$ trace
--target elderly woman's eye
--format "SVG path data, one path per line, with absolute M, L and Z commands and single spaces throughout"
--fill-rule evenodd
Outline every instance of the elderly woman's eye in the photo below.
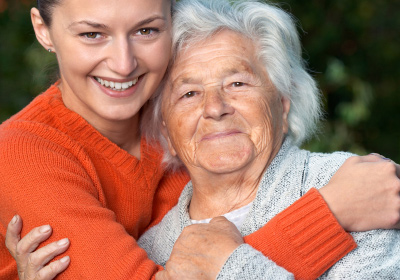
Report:
M 188 92 L 183 95 L 183 98 L 190 98 L 195 96 L 196 94 L 196 92 L 192 91 Z
M 232 83 L 232 86 L 235 87 L 240 87 L 244 85 L 246 83 L 240 82 L 236 82 Z

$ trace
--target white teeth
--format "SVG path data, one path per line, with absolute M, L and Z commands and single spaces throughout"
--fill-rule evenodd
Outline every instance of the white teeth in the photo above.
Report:
M 137 83 L 138 79 L 138 78 L 135 79 L 128 82 L 121 83 L 117 82 L 109 81 L 101 79 L 102 78 L 95 77 L 96 81 L 100 83 L 101 85 L 111 89 L 114 90 L 118 91 L 125 90 L 131 87 Z

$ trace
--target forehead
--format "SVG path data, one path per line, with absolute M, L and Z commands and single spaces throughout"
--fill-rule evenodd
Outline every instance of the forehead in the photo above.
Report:
M 143 18 L 158 14 L 170 18 L 170 10 L 171 0 L 83 0 L 62 0 L 58 6 L 56 6 L 54 12 L 59 14 L 54 16 L 53 20 L 57 20 L 59 16 L 73 20 L 80 20 L 85 19 L 96 21 L 118 21 L 123 22 L 125 21 L 133 23 L 142 20 Z
M 256 74 L 263 69 L 263 65 L 257 60 L 257 48 L 254 42 L 245 36 L 229 30 L 223 30 L 206 39 L 199 42 L 187 44 L 177 56 L 171 68 L 169 81 L 175 84 L 185 82 L 199 76 L 208 76 L 229 75 L 241 72 L 247 72 L 251 74 Z
M 220 59 L 228 58 L 231 56 L 242 57 L 245 59 L 252 59 L 255 53 L 255 48 L 254 43 L 245 36 L 229 30 L 222 30 L 206 39 L 199 42 L 191 43 L 187 44 L 175 59 L 174 67 L 178 67 L 182 64 L 187 63 L 191 64 L 191 60 L 203 58 L 201 61 L 205 62 L 212 61 L 216 58 L 222 58 Z

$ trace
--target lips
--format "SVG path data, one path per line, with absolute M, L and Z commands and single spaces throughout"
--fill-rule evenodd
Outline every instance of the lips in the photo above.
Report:
M 213 140 L 216 139 L 231 136 L 236 135 L 242 133 L 241 131 L 237 130 L 229 130 L 231 131 L 217 132 L 211 133 L 204 135 L 201 139 L 201 141 Z
M 105 87 L 115 91 L 124 91 L 134 86 L 138 82 L 138 78 L 132 79 L 131 81 L 123 82 L 118 82 L 106 80 L 98 77 L 94 77 L 96 81 Z

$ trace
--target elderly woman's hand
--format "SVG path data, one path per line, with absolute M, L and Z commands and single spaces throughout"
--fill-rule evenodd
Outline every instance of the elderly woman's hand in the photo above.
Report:
M 56 276 L 67 268 L 70 262 L 70 258 L 66 256 L 56 261 L 48 263 L 54 258 L 67 250 L 70 244 L 68 239 L 63 239 L 45 246 L 43 248 L 37 249 L 40 243 L 48 239 L 52 232 L 51 226 L 46 225 L 32 229 L 24 238 L 20 239 L 20 234 L 22 227 L 22 219 L 18 216 L 14 216 L 8 226 L 6 236 L 6 246 L 17 263 L 19 279 L 42 280 L 49 280 L 55 278 Z
M 379 228 L 384 229 L 400 229 L 400 166 L 392 161 L 375 154 L 360 157 L 358 156 L 349 158 L 337 172 L 326 186 L 320 189 L 320 193 L 324 198 L 333 213 L 343 228 L 348 231 L 365 231 Z
M 208 224 L 194 224 L 185 228 L 174 245 L 172 253 L 166 265 L 166 270 L 157 273 L 156 280 L 181 279 L 216 279 L 217 275 L 228 258 L 237 247 L 244 243 L 243 239 L 236 226 L 223 217 L 216 217 Z

